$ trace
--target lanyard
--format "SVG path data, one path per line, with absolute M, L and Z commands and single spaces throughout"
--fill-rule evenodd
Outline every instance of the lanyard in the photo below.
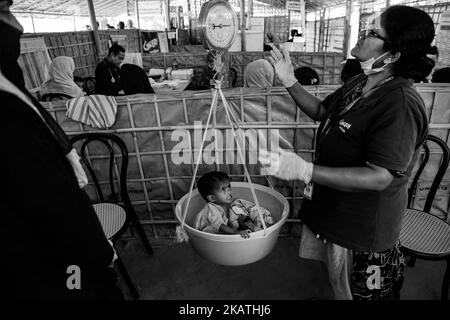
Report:
M 314 162 L 318 159 L 319 155 L 319 151 L 324 141 L 330 132 L 332 127 L 338 123 L 338 119 L 351 110 L 357 102 L 372 94 L 374 90 L 394 79 L 394 75 L 381 81 L 367 92 L 361 95 L 353 101 L 351 102 L 342 110 L 339 113 L 336 117 L 333 117 L 334 110 L 332 110 L 327 118 L 325 123 L 321 131 L 321 136 L 318 140 L 316 146 L 316 154 L 314 158 Z
M 116 80 L 115 79 L 112 73 L 112 72 L 109 67 L 107 62 L 104 60 L 103 61 L 104 63 L 108 71 L 108 72 L 111 76 L 111 82 L 114 83 L 115 83 Z

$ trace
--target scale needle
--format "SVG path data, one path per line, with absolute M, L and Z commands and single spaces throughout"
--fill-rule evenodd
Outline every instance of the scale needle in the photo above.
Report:
M 223 24 L 215 25 L 216 24 L 211 24 L 211 25 L 213 28 L 214 30 L 216 27 L 219 28 L 228 27 L 232 25 Z

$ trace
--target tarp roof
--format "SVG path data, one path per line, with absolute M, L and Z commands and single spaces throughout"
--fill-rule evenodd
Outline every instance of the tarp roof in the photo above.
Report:
M 11 9 L 14 13 L 32 14 L 45 14 L 62 15 L 89 16 L 87 0 L 46 0 L 42 1 L 30 0 L 15 0 Z M 122 15 L 128 13 L 129 6 L 134 7 L 135 0 L 93 0 L 96 16 L 102 17 L 109 17 Z M 345 0 L 305 0 L 306 11 L 312 11 L 321 8 L 345 3 Z M 270 4 L 274 4 L 278 7 L 284 7 L 286 0 L 258 0 Z M 161 0 L 139 0 L 139 2 L 144 2 L 151 1 L 158 2 Z
M 50 14 L 59 15 L 89 16 L 89 12 L 87 2 L 86 0 L 47 0 L 43 1 L 29 0 L 14 0 L 11 10 L 16 13 Z M 106 17 L 117 16 L 124 14 L 127 14 L 127 0 L 93 0 L 95 11 L 97 16 L 102 16 Z

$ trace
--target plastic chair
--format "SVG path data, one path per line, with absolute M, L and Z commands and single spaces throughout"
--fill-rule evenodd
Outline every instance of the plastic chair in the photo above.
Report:
M 47 93 L 42 96 L 41 100 L 46 102 L 56 100 L 63 100 L 72 99 L 73 97 L 63 93 Z
M 128 152 L 125 144 L 120 138 L 115 135 L 107 133 L 85 133 L 70 138 L 72 145 L 81 140 L 80 155 L 82 160 L 91 176 L 97 191 L 100 202 L 93 205 L 94 208 L 101 223 L 106 236 L 114 243 L 119 239 L 128 228 L 130 223 L 134 225 L 149 255 L 153 254 L 153 250 L 146 236 L 143 228 L 133 208 L 128 194 L 127 183 Z M 109 169 L 108 167 L 109 179 L 110 199 L 105 199 L 101 186 L 87 153 L 87 148 L 89 144 L 92 151 L 95 146 L 91 144 L 93 141 L 103 144 L 109 152 Z M 134 299 L 139 297 L 137 290 L 128 274 L 120 258 L 115 261 L 117 266 Z M 116 192 L 115 185 L 114 172 L 117 172 L 120 192 Z M 119 147 L 121 160 L 120 167 L 116 160 L 117 154 L 114 153 Z M 117 164 L 118 171 L 115 170 Z
M 414 177 L 411 185 L 408 191 L 408 207 L 403 218 L 400 236 L 400 243 L 405 254 L 411 256 L 412 266 L 416 258 L 428 260 L 446 260 L 447 264 L 442 287 L 441 300 L 447 300 L 450 281 L 450 225 L 444 220 L 430 213 L 431 207 L 438 188 L 446 172 L 449 162 L 449 148 L 445 142 L 436 136 L 428 135 L 427 140 L 423 147 L 425 152 L 424 157 Z M 442 159 L 426 198 L 423 210 L 412 209 L 412 205 L 415 194 L 418 181 L 430 157 L 429 141 L 433 142 L 441 148 L 443 153 Z

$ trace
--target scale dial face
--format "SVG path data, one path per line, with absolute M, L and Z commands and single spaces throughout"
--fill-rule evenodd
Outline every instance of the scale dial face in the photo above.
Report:
M 238 25 L 237 17 L 234 11 L 228 3 L 229 2 L 218 0 L 220 1 L 213 1 L 205 10 L 205 11 L 202 23 L 203 27 L 203 33 L 209 47 L 220 49 L 226 49 L 232 46 L 236 36 Z

